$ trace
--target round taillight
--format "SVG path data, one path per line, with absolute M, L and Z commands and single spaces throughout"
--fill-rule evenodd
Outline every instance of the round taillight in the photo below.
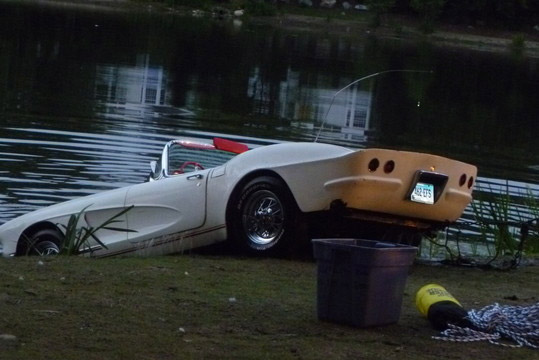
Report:
M 374 158 L 369 162 L 368 167 L 369 171 L 372 172 L 376 171 L 378 168 L 380 164 L 378 159 L 376 158 Z
M 466 183 L 467 178 L 466 174 L 462 174 L 459 180 L 459 185 L 462 186 Z
M 390 173 L 394 170 L 395 166 L 395 162 L 392 160 L 390 160 L 386 162 L 384 166 L 384 172 L 386 173 Z
M 474 183 L 474 179 L 473 176 L 469 178 L 468 181 L 468 185 L 467 183 L 468 188 L 470 188 L 471 189 Z

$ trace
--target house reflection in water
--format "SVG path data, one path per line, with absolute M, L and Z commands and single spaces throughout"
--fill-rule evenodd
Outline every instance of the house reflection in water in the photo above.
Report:
M 365 141 L 367 140 L 367 133 L 370 128 L 370 120 L 372 100 L 372 92 L 359 89 L 356 85 L 339 94 L 331 103 L 336 90 L 322 89 L 316 91 L 326 100 L 320 102 L 324 106 L 321 106 L 316 118 L 323 121 L 326 116 L 325 125 L 329 125 L 339 127 L 343 139 Z
M 109 65 L 99 64 L 96 68 L 96 75 L 95 96 L 101 106 L 99 109 L 107 115 L 129 115 L 139 117 L 144 117 L 148 115 L 157 115 L 167 108 L 170 101 L 170 97 L 168 89 L 167 74 L 162 66 L 150 65 L 150 57 L 147 53 L 142 55 L 137 55 L 135 66 L 117 65 Z
M 284 119 L 293 128 L 305 130 L 314 130 L 322 126 L 325 134 L 331 137 L 337 136 L 342 140 L 365 142 L 370 128 L 372 93 L 369 83 L 355 85 L 341 92 L 334 98 L 337 89 L 323 85 L 332 82 L 326 78 L 321 78 L 311 84 L 304 84 L 300 79 L 300 73 L 289 68 L 283 80 L 268 79 L 259 67 L 254 67 L 248 79 L 246 96 L 250 99 L 249 111 L 259 122 L 267 119 Z M 100 64 L 96 66 L 95 96 L 98 104 L 98 112 L 107 117 L 157 118 L 191 119 L 195 114 L 191 111 L 171 105 L 172 98 L 168 75 L 161 65 L 150 65 L 150 56 L 145 54 L 137 56 L 135 65 L 110 65 Z M 199 89 L 186 89 L 183 103 L 193 108 L 202 98 L 220 95 L 215 93 L 209 94 L 201 93 Z M 353 80 L 340 79 L 340 83 L 347 84 Z M 199 81 L 193 76 L 193 83 Z
M 268 116 L 275 116 L 289 120 L 291 126 L 304 129 L 313 129 L 321 123 L 325 129 L 337 128 L 340 134 L 340 138 L 344 140 L 366 141 L 370 124 L 372 101 L 372 92 L 368 84 L 362 86 L 355 85 L 340 93 L 333 99 L 338 89 L 332 89 L 321 87 L 315 88 L 301 85 L 299 79 L 299 73 L 288 69 L 286 79 L 280 82 L 278 87 L 262 79 L 259 69 L 254 69 L 249 81 L 247 94 L 253 105 L 253 113 Z

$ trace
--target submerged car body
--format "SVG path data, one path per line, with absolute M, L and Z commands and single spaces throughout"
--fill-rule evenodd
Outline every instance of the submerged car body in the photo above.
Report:
M 250 149 L 245 145 L 217 138 L 213 143 L 180 140 L 167 143 L 159 160 L 153 163 L 148 182 L 95 194 L 44 208 L 19 217 L 0 226 L 0 248 L 4 256 L 22 255 L 36 244 L 43 243 L 38 253 L 53 252 L 60 246 L 69 218 L 85 209 L 78 226 L 96 227 L 127 208 L 132 207 L 118 218 L 129 231 L 100 229 L 97 234 L 100 241 L 88 244 L 83 250 L 98 256 L 126 254 L 160 254 L 178 252 L 230 239 L 245 249 L 258 253 L 281 251 L 308 235 L 305 230 L 310 224 L 330 228 L 345 218 L 352 232 L 375 227 L 378 234 L 390 228 L 397 234 L 415 234 L 441 228 L 457 220 L 472 199 L 472 190 L 477 170 L 475 166 L 435 155 L 379 149 L 354 150 L 340 146 L 318 143 L 280 143 Z

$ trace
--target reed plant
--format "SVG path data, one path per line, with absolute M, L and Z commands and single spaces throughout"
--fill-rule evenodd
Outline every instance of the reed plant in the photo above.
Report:
M 539 254 L 539 202 L 535 191 L 528 187 L 526 192 L 511 190 L 508 181 L 498 189 L 490 185 L 486 188 L 479 187 L 476 191 L 475 198 L 471 205 L 473 219 L 462 220 L 451 226 L 444 232 L 440 232 L 430 237 L 424 237 L 421 255 L 432 260 L 437 259 L 462 264 L 474 263 L 479 266 L 493 266 L 499 268 L 513 268 L 518 266 L 523 256 L 533 257 Z
M 508 185 L 506 185 L 504 193 L 496 194 L 490 186 L 489 193 L 480 193 L 476 201 L 472 202 L 472 207 L 475 219 L 479 227 L 481 238 L 486 245 L 493 242 L 494 248 L 494 259 L 503 254 L 514 255 L 517 249 L 517 242 L 515 234 L 515 228 L 510 226 L 515 223 L 511 216 L 511 200 Z
M 113 226 L 112 225 L 122 222 L 119 218 L 133 208 L 133 205 L 122 210 L 101 224 L 95 227 L 91 226 L 79 226 L 80 219 L 83 217 L 90 204 L 88 206 L 82 209 L 79 213 L 71 215 L 67 224 L 68 225 L 60 224 L 60 225 L 65 231 L 65 235 L 60 250 L 60 255 L 77 255 L 86 252 L 93 253 L 94 249 L 91 244 L 92 240 L 100 246 L 106 249 L 108 249 L 106 245 L 98 238 L 97 233 L 100 230 L 104 230 L 126 232 L 135 232 L 135 230 L 120 228 Z
M 539 254 L 539 201 L 537 197 L 530 188 L 528 188 L 524 202 L 530 214 L 532 219 L 528 220 L 525 225 L 527 233 L 526 242 L 524 245 L 524 248 L 527 253 L 534 254 Z
M 539 242 L 536 225 L 539 218 L 539 206 L 533 191 L 529 187 L 526 194 L 519 193 L 517 197 L 510 194 L 508 182 L 501 192 L 495 192 L 489 185 L 489 191 L 480 193 L 472 204 L 473 213 L 480 232 L 480 239 L 487 247 L 492 257 L 489 263 L 493 261 L 500 256 L 507 255 L 520 258 L 524 251 L 530 254 L 539 252 Z M 493 246 L 495 251 L 490 251 Z

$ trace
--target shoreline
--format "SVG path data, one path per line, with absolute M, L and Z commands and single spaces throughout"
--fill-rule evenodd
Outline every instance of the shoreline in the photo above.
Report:
M 510 52 L 513 42 L 513 37 L 522 34 L 499 31 L 499 36 L 477 34 L 473 32 L 451 31 L 442 27 L 431 34 L 423 34 L 409 24 L 403 26 L 398 33 L 388 24 L 384 24 L 376 29 L 371 29 L 366 23 L 338 19 L 334 19 L 329 22 L 324 19 L 306 16 L 287 14 L 270 18 L 254 18 L 252 22 L 293 30 L 298 30 L 324 32 L 337 35 L 373 36 L 408 41 L 417 41 L 426 40 L 440 46 L 496 52 Z M 521 54 L 535 58 L 539 57 L 539 31 L 537 36 L 530 36 L 533 40 L 526 39 Z M 494 29 L 489 32 L 496 32 Z
M 370 28 L 366 22 L 336 18 L 329 19 L 320 17 L 286 13 L 270 17 L 254 16 L 243 16 L 236 19 L 258 25 L 264 25 L 294 31 L 322 32 L 329 35 L 346 36 L 376 36 L 382 38 L 409 41 L 429 41 L 436 45 L 457 48 L 500 53 L 508 53 L 515 52 L 519 55 L 535 58 L 539 58 L 539 31 L 532 33 L 513 32 L 495 29 L 479 29 L 470 27 L 439 24 L 434 32 L 430 34 L 424 34 L 417 30 L 416 21 L 399 16 L 388 15 L 385 22 L 376 29 Z M 171 7 L 161 3 L 134 2 L 126 0 L 0 0 L 3 3 L 12 3 L 41 6 L 46 6 L 96 11 L 137 12 L 151 13 L 176 16 L 189 16 L 195 8 L 179 7 Z M 522 40 L 521 47 L 514 46 L 517 38 Z

